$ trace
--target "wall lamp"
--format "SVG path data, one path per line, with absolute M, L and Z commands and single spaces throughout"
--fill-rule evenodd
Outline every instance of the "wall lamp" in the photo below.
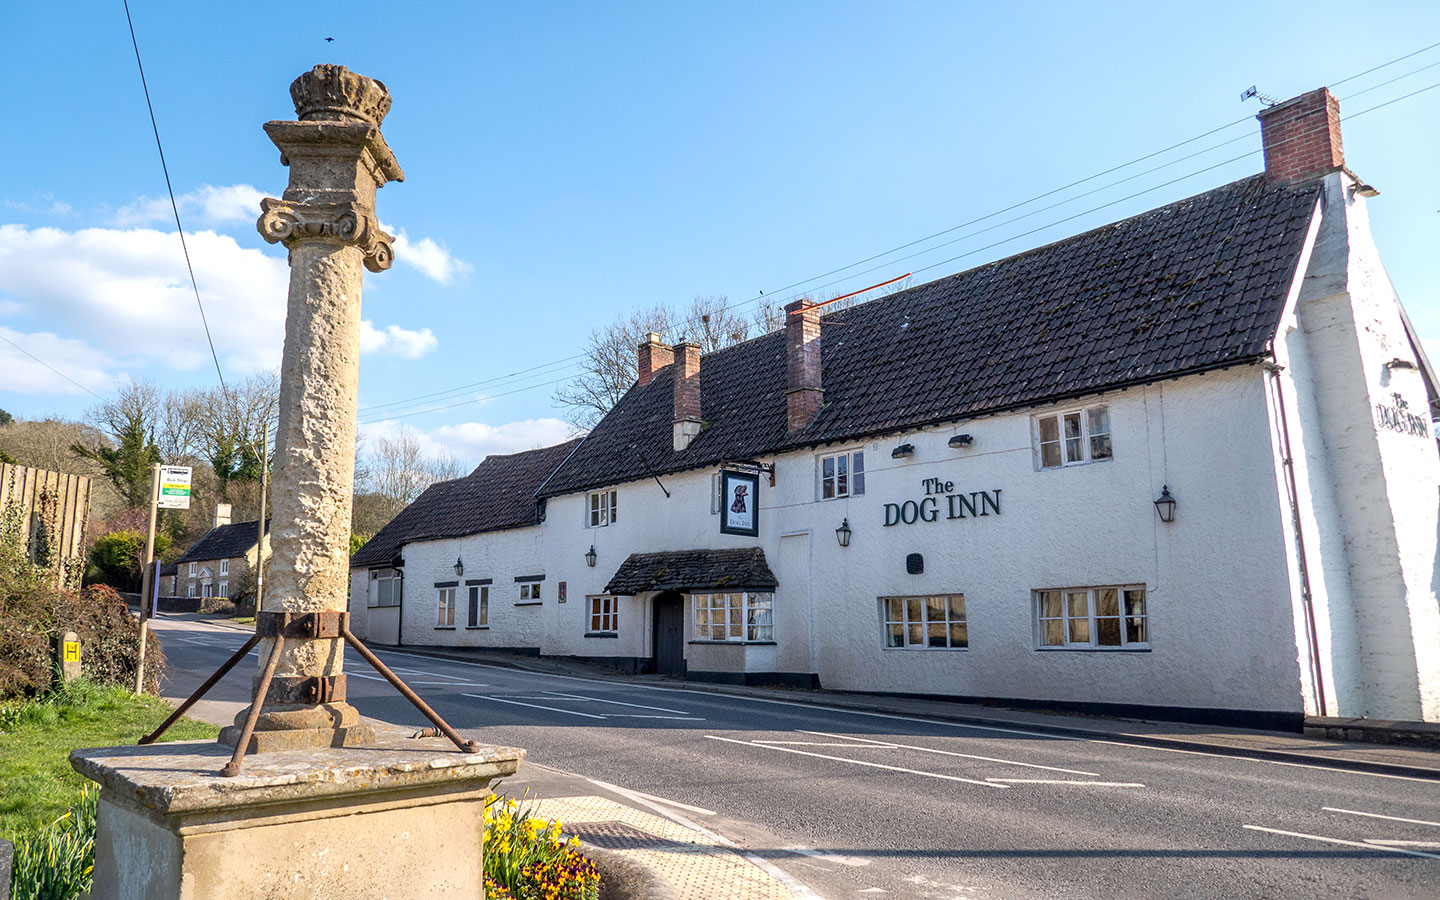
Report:
M 1385 366 L 1388 369 L 1415 369 L 1416 365 L 1409 360 L 1397 357 L 1386 363 Z
M 454 572 L 457 577 L 463 576 L 464 568 L 463 563 L 458 556 L 453 568 Z
M 893 449 L 891 454 L 892 458 L 900 458 L 909 457 L 914 455 L 914 449 L 913 444 L 908 443 L 904 443 Z
M 837 540 L 842 548 L 850 546 L 852 530 L 848 524 L 848 516 L 842 521 L 842 525 L 836 529 Z
M 1162 522 L 1169 523 L 1174 521 L 1177 502 L 1168 490 L 1168 486 L 1162 486 L 1162 494 L 1153 502 Z
M 593 567 L 596 565 L 597 555 L 593 542 L 592 545 L 584 556 L 588 567 Z
M 953 448 L 968 448 L 972 446 L 974 442 L 973 436 L 969 434 L 958 434 L 951 437 L 948 442 L 948 445 Z

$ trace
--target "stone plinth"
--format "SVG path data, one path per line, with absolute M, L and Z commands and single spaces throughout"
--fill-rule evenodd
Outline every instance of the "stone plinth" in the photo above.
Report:
M 520 748 L 486 747 L 475 753 L 460 753 L 442 739 L 412 740 L 385 734 L 377 747 L 278 752 L 248 758 L 241 774 L 230 779 L 218 776 L 230 753 L 212 741 L 76 750 L 69 758 L 76 771 L 100 784 L 93 900 L 259 900 L 263 898 L 478 898 L 483 896 L 483 809 L 491 781 L 514 773 L 525 753 Z

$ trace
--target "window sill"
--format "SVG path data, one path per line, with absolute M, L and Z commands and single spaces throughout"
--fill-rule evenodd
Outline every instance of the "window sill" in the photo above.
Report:
M 452 631 L 456 630 L 456 626 L 436 626 L 434 630 L 441 630 Z
M 367 606 L 367 609 L 373 610 L 374 609 L 398 609 L 400 604 L 383 604 L 381 605 L 375 605 Z
M 489 630 L 490 626 L 486 625 L 477 625 L 473 626 L 466 626 L 465 630 Z
M 1034 649 L 1041 652 L 1073 652 L 1088 653 L 1092 652 L 1109 653 L 1149 653 L 1153 649 L 1148 645 L 1141 646 L 1039 646 Z
M 588 632 L 583 635 L 586 638 L 595 638 L 614 639 L 618 638 L 618 632 Z
M 690 645 L 702 645 L 757 646 L 776 646 L 777 642 L 773 640 L 755 640 L 751 641 L 739 640 L 691 640 L 686 643 Z
M 543 605 L 543 600 L 539 601 L 520 601 L 513 604 L 518 607 L 533 606 L 538 606 Z

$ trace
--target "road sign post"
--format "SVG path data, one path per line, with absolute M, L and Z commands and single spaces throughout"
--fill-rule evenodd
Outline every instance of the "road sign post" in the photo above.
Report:
M 158 580 L 154 559 L 154 541 L 158 509 L 188 509 L 190 505 L 192 473 L 191 467 L 156 465 L 152 466 L 152 479 L 149 508 L 149 515 L 139 605 L 139 637 L 135 689 L 136 694 L 143 693 L 148 621 L 153 605 L 152 588 Z

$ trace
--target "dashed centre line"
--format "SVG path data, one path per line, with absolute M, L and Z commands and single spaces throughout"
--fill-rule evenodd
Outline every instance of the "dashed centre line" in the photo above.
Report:
M 837 738 L 891 748 L 899 748 L 950 756 L 1000 763 L 1004 764 L 1093 777 L 1100 777 L 1099 773 L 1043 765 L 944 750 L 934 748 L 861 738 L 823 732 L 801 730 L 800 733 Z
M 944 780 L 1008 790 L 1009 785 L 913 769 L 801 750 L 791 747 L 762 744 L 714 735 L 704 735 L 708 739 L 781 752 L 791 753 L 861 766 Z

